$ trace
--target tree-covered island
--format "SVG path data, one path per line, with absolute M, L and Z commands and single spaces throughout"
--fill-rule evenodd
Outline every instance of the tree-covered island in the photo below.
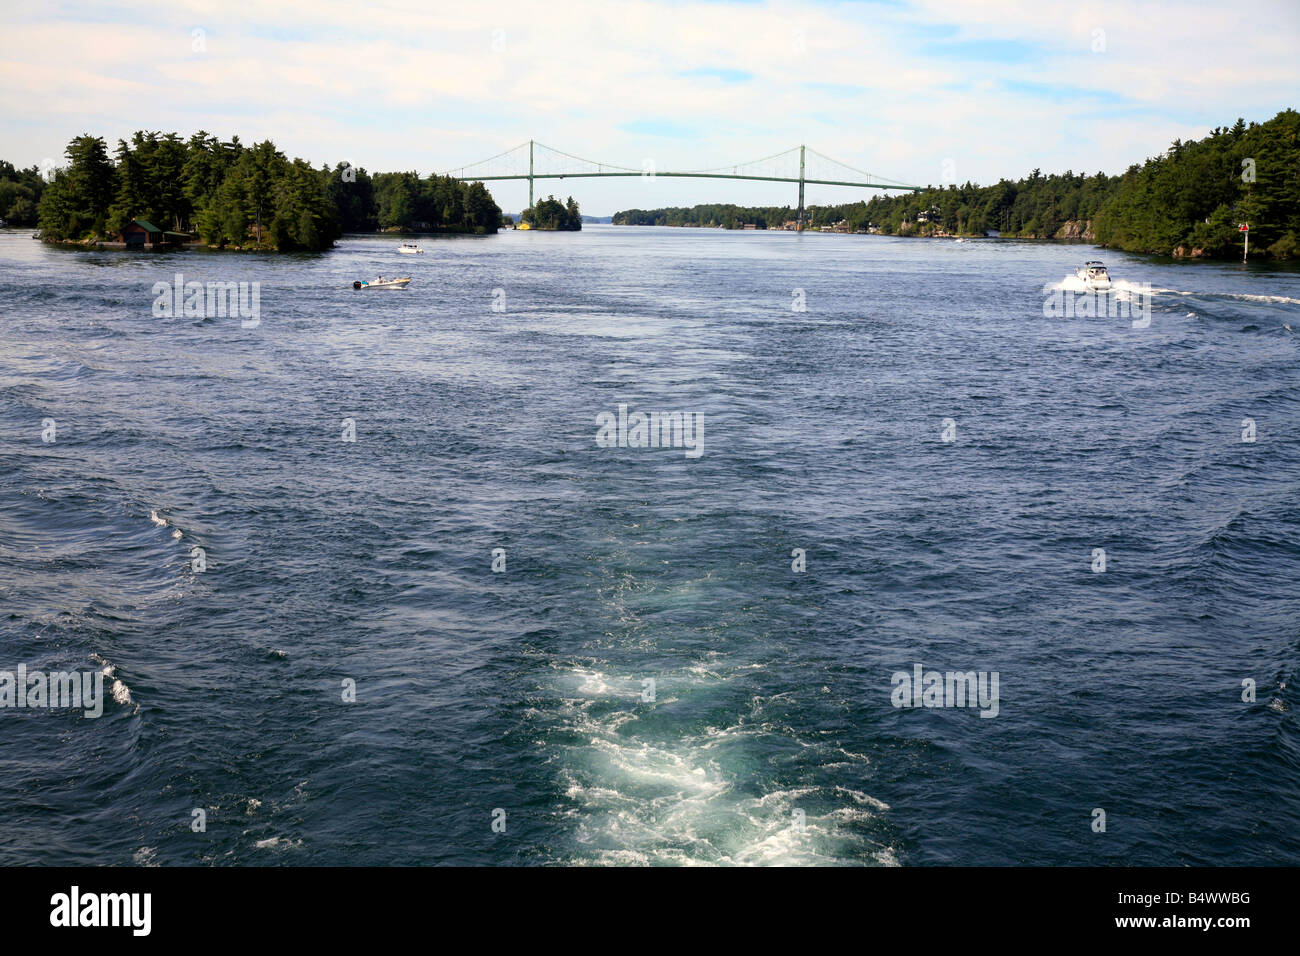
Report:
M 571 195 L 563 205 L 551 195 L 547 199 L 536 202 L 532 208 L 526 209 L 521 213 L 521 221 L 528 224 L 529 228 L 537 230 L 579 231 L 582 227 L 582 219 L 579 207 Z
M 133 222 L 153 223 L 160 234 L 183 240 L 195 236 L 209 247 L 287 251 L 328 249 L 343 232 L 375 230 L 485 234 L 498 231 L 502 212 L 482 183 L 406 172 L 372 174 L 344 163 L 317 169 L 302 159 L 289 160 L 270 140 L 247 147 L 236 136 L 226 143 L 202 130 L 184 141 L 178 134 L 140 131 L 129 142 L 120 140 L 112 157 L 103 138 L 85 135 L 72 139 L 65 152 L 67 164 L 43 178 L 36 169 L 17 171 L 9 164 L 0 164 L 0 198 L 20 215 L 0 217 L 25 226 L 33 219 L 47 241 L 116 241 Z

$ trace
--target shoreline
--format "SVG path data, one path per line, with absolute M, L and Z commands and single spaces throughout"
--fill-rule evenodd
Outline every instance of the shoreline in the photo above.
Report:
M 198 240 L 183 243 L 130 245 L 116 240 L 92 239 L 54 239 L 38 238 L 42 244 L 74 250 L 156 253 L 185 252 L 295 254 L 318 254 L 334 251 L 337 242 L 324 249 L 306 249 L 282 250 L 272 246 L 210 245 Z M 450 236 L 483 237 L 496 235 L 498 231 L 486 232 L 445 230 L 421 232 L 383 230 L 374 232 L 344 233 L 344 236 L 359 237 L 384 236 Z

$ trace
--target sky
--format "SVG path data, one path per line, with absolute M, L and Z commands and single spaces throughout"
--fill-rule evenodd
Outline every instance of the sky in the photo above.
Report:
M 632 169 L 695 170 L 744 163 L 804 144 L 825 156 L 891 180 L 920 185 L 1018 178 L 1034 170 L 1112 173 L 1237 118 L 1261 121 L 1300 103 L 1300 0 L 1054 2 L 1042 0 L 875 0 L 871 2 L 770 2 L 443 0 L 220 0 L 138 0 L 92 3 L 0 0 L 6 30 L 0 36 L 0 157 L 21 166 L 58 164 L 69 138 L 86 132 L 105 137 L 111 147 L 138 129 L 237 135 L 247 145 L 270 137 L 288 156 L 386 171 L 447 172 L 534 140 L 567 153 Z M 797 189 L 790 184 L 643 177 L 538 182 L 538 194 L 573 195 L 588 214 L 704 202 L 794 205 Z M 850 202 L 873 194 L 849 187 L 809 186 L 807 203 Z M 526 205 L 527 183 L 489 183 L 501 208 L 514 212 Z

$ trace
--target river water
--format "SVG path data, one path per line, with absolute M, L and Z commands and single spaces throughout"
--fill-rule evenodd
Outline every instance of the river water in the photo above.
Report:
M 397 256 L 398 237 L 349 236 L 327 255 L 71 252 L 0 231 L 0 668 L 105 674 L 104 714 L 34 707 L 0 709 L 0 862 L 63 864 L 1300 864 L 1298 695 L 1300 632 L 1300 270 L 1277 266 L 1167 262 L 1076 245 L 595 226 L 578 233 L 423 239 L 424 256 Z M 1086 258 L 1104 258 L 1117 279 L 1153 287 L 1149 325 L 1109 316 L 1044 316 L 1045 291 Z M 257 318 L 155 314 L 155 282 L 258 282 Z M 899 707 L 898 678 L 915 669 L 996 676 L 996 703 Z M 598 415 L 688 414 L 696 450 L 597 443 Z M 406 291 L 352 290 L 376 274 L 413 276 Z

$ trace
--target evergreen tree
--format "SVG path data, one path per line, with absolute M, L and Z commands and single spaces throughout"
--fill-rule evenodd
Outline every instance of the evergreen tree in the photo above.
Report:
M 37 223 L 49 240 L 111 238 L 136 218 L 150 221 L 164 231 L 197 233 L 207 245 L 306 250 L 328 249 L 343 230 L 385 228 L 484 233 L 497 231 L 502 213 L 484 186 L 435 175 L 423 180 L 415 172 L 370 174 L 341 164 L 316 169 L 301 159 L 289 160 L 269 141 L 245 148 L 236 136 L 224 143 L 202 130 L 185 140 L 173 133 L 139 131 L 117 144 L 115 164 L 102 141 L 88 135 L 72 140 L 67 149 L 68 164 L 47 183 L 35 168 L 21 172 L 0 161 L 0 215 L 17 224 Z
M 78 239 L 104 234 L 116 184 L 116 171 L 110 159 L 103 139 L 86 134 L 72 140 L 64 152 L 69 164 L 57 174 L 55 181 L 44 193 L 38 212 L 38 220 L 43 232 L 51 239 L 67 238 Z

